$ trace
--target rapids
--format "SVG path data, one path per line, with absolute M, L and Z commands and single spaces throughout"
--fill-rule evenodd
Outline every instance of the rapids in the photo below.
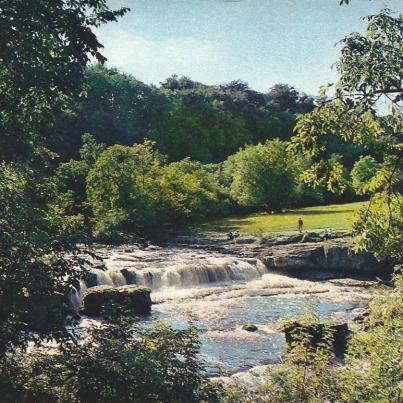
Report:
M 277 332 L 276 323 L 281 317 L 295 317 L 302 313 L 307 303 L 315 304 L 322 319 L 330 316 L 344 321 L 351 319 L 355 310 L 372 297 L 370 293 L 359 281 L 326 280 L 318 281 L 304 280 L 269 272 L 264 264 L 259 259 L 259 247 L 253 245 L 226 249 L 188 244 L 173 243 L 163 247 L 127 245 L 116 247 L 96 247 L 100 261 L 93 261 L 91 272 L 91 284 L 82 283 L 79 291 L 72 296 L 72 306 L 79 308 L 86 287 L 105 284 L 118 287 L 129 284 L 148 285 L 152 290 L 153 309 L 151 317 L 141 319 L 144 326 L 150 326 L 157 321 L 163 320 L 178 329 L 193 325 L 201 330 L 202 352 L 208 375 L 215 375 L 223 371 L 230 374 L 268 363 L 278 362 L 284 347 L 284 334 Z M 258 326 L 258 332 L 251 333 L 241 329 L 244 323 L 252 323 Z

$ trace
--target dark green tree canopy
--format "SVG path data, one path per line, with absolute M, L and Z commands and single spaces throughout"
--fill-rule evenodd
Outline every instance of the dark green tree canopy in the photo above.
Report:
M 106 22 L 114 21 L 125 13 L 127 9 L 112 11 L 104 0 L 0 0 L 0 247 L 0 353 L 26 344 L 28 340 L 55 337 L 60 339 L 68 334 L 64 326 L 70 313 L 65 298 L 76 284 L 81 273 L 75 254 L 83 219 L 81 215 L 66 217 L 65 210 L 73 201 L 68 193 L 60 203 L 56 182 L 52 176 L 52 163 L 56 156 L 47 149 L 47 130 L 54 124 L 54 116 L 69 99 L 82 91 L 83 75 L 90 56 L 102 62 L 106 60 L 100 53 L 101 46 L 92 29 Z M 79 177 L 83 169 L 70 169 L 69 178 Z
M 124 8 L 114 11 L 109 8 L 106 0 L 2 0 L 0 4 L 0 106 L 1 110 L 0 129 L 0 158 L 7 159 L 26 157 L 29 152 L 33 142 L 38 141 L 43 135 L 44 128 L 52 122 L 52 115 L 67 98 L 80 92 L 84 69 L 91 56 L 102 63 L 106 60 L 99 51 L 102 47 L 92 29 L 106 22 L 115 21 L 128 10 Z

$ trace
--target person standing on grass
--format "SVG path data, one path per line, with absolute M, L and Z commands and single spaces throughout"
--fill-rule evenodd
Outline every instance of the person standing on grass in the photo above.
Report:
M 300 233 L 302 233 L 303 228 L 304 224 L 302 218 L 300 217 L 298 221 L 298 225 L 297 228 Z

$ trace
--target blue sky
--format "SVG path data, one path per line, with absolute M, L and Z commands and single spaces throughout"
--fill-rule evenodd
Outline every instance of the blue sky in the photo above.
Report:
M 360 17 L 375 13 L 385 6 L 397 11 L 403 11 L 403 0 L 351 0 L 349 6 L 339 6 L 339 0 L 108 0 L 111 7 L 128 6 L 132 11 L 117 22 L 100 28 L 96 31 L 105 48 L 103 53 L 109 59 L 108 64 L 132 75 L 144 82 L 157 84 L 172 74 L 184 75 L 207 84 L 218 84 L 238 79 L 248 82 L 251 87 L 264 92 L 277 83 L 287 83 L 308 94 L 317 94 L 319 87 L 338 78 L 331 66 L 338 58 L 338 48 L 334 46 L 339 39 L 353 31 L 362 31 L 366 24 Z

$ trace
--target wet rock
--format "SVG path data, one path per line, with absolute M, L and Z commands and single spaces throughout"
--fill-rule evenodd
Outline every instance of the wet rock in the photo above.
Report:
M 108 270 L 107 269 L 104 263 L 97 263 L 99 264 L 95 264 L 94 263 L 93 268 L 98 269 L 104 271 Z
M 85 276 L 84 281 L 87 287 L 93 287 L 98 285 L 98 282 L 96 273 L 90 271 L 85 274 Z
M 107 305 L 112 303 L 129 309 L 135 313 L 141 315 L 150 313 L 151 307 L 150 289 L 146 287 L 133 285 L 120 287 L 116 288 L 108 285 L 102 285 L 100 286 L 92 287 L 87 290 L 84 296 L 83 301 L 82 313 L 91 316 L 97 316 L 102 315 L 102 311 Z
M 278 246 L 273 247 L 261 257 L 267 268 L 272 270 L 287 271 L 296 274 L 305 270 L 331 271 L 334 272 L 354 272 L 366 274 L 385 273 L 389 271 L 389 268 L 377 261 L 371 253 L 367 252 L 362 252 L 354 253 L 346 244 L 340 243 L 323 243 L 303 243 Z
M 292 349 L 294 343 L 302 339 L 309 340 L 311 348 L 315 349 L 326 343 L 326 339 L 330 333 L 332 340 L 332 351 L 338 356 L 343 356 L 347 347 L 347 341 L 350 335 L 347 323 L 337 324 L 321 324 L 323 323 L 308 325 L 301 324 L 300 322 L 295 321 L 293 322 L 287 322 L 281 329 L 285 334 L 287 349 Z M 305 337 L 306 334 L 309 337 Z
M 258 327 L 256 325 L 252 324 L 244 324 L 242 327 L 242 329 L 247 331 L 250 332 L 254 332 L 258 330 Z
M 126 283 L 130 285 L 138 283 L 137 282 L 137 276 L 135 271 L 134 270 L 130 270 L 126 268 L 122 269 L 120 271 L 123 275 L 126 281 Z
M 279 368 L 279 364 L 270 364 L 268 365 L 263 365 L 254 367 L 246 371 L 238 372 L 229 376 L 222 376 L 209 379 L 212 380 L 210 381 L 222 384 L 229 387 L 234 387 L 242 392 L 244 397 L 249 397 L 251 401 L 260 401 L 256 399 L 262 396 L 262 390 L 267 383 L 270 372 Z M 245 401 L 249 401 L 249 399 L 245 399 Z

